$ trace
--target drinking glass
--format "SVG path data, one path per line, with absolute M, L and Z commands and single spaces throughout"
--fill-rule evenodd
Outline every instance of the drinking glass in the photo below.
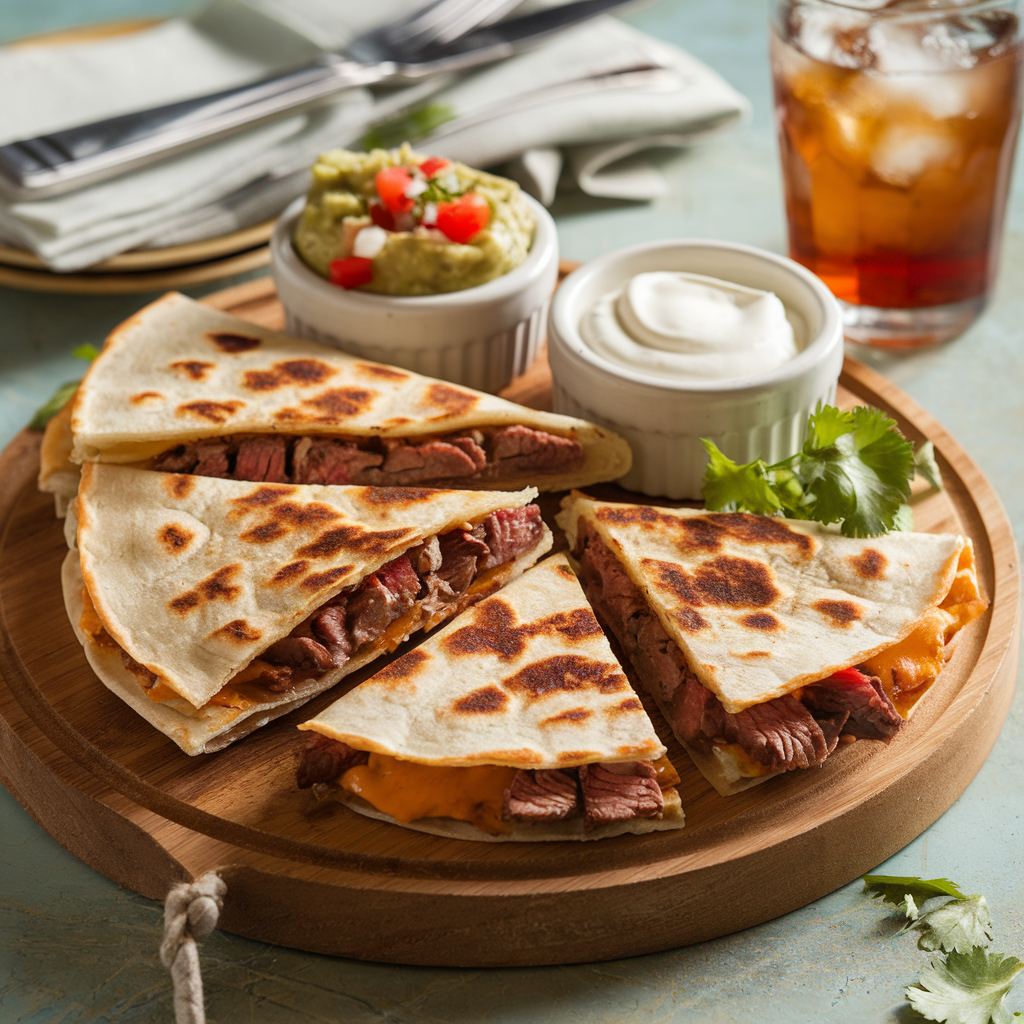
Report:
M 771 54 L 791 256 L 825 280 L 843 307 L 847 339 L 877 345 L 909 348 L 952 338 L 963 332 L 983 309 L 994 282 L 1020 110 L 1021 36 L 1016 0 L 961 4 L 951 0 L 772 0 Z

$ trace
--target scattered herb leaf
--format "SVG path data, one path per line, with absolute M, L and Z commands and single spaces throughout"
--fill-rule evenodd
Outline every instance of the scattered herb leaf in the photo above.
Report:
M 78 346 L 72 350 L 72 355 L 78 358 L 84 359 L 92 362 L 99 356 L 100 351 L 97 347 L 90 343 L 85 343 Z
M 951 952 L 945 957 L 935 955 L 921 973 L 917 984 L 906 988 L 905 994 L 911 1005 L 928 1019 L 953 1024 L 1011 1024 L 1013 1017 L 1003 1002 L 1012 985 L 1014 977 L 1024 966 L 1016 957 L 990 954 L 978 946 L 968 953 Z
M 973 895 L 963 899 L 954 899 L 920 917 L 912 927 L 922 933 L 918 944 L 921 949 L 951 951 L 967 953 L 976 947 L 987 947 L 992 938 L 992 924 L 987 902 L 983 895 Z
M 39 431 L 44 430 L 48 422 L 60 411 L 75 392 L 80 382 L 74 381 L 62 384 L 55 392 L 48 401 L 35 412 L 29 424 L 29 429 Z
M 703 491 L 707 507 L 714 510 L 744 510 L 763 514 L 780 511 L 788 517 L 815 520 L 826 524 L 839 522 L 844 536 L 862 537 L 877 536 L 894 529 L 907 529 L 912 520 L 906 505 L 915 468 L 913 445 L 898 432 L 896 422 L 877 409 L 860 405 L 846 412 L 820 403 L 809 420 L 802 452 L 771 466 L 759 460 L 742 466 L 729 459 L 708 439 L 703 440 L 709 455 Z
M 908 893 L 916 900 L 922 902 L 936 896 L 949 896 L 959 899 L 968 898 L 959 889 L 956 884 L 944 878 L 926 880 L 912 876 L 899 876 L 865 875 L 862 879 L 865 883 L 866 891 L 874 898 L 880 898 L 886 902 L 896 905 L 903 904 Z
M 442 125 L 456 116 L 456 109 L 450 105 L 438 102 L 431 102 L 420 107 L 404 111 L 396 115 L 385 119 L 372 126 L 363 138 L 362 143 L 367 150 L 379 148 L 387 149 L 397 146 L 406 141 L 416 142 L 425 138 Z

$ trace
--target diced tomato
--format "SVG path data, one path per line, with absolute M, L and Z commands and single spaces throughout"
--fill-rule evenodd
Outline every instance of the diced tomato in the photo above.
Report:
M 331 261 L 329 268 L 331 283 L 347 289 L 352 289 L 371 282 L 373 275 L 373 262 L 370 258 L 354 257 L 341 258 Z
M 850 684 L 862 684 L 870 678 L 856 668 L 847 668 L 835 672 L 829 677 L 828 681 Z
M 379 203 L 374 203 L 369 206 L 368 212 L 373 224 L 388 231 L 395 231 L 395 224 L 393 215 L 386 207 Z
M 377 173 L 375 180 L 376 189 L 383 203 L 392 214 L 411 211 L 415 205 L 415 199 L 406 196 L 405 193 L 412 181 L 412 177 L 409 171 L 403 167 L 387 167 Z
M 451 202 L 441 202 L 437 204 L 436 227 L 451 240 L 458 243 L 466 243 L 482 230 L 490 220 L 491 209 L 487 200 L 478 193 L 470 191 Z
M 437 157 L 429 157 L 419 165 L 419 169 L 428 179 L 436 175 L 441 171 L 450 166 L 450 161 L 446 159 Z

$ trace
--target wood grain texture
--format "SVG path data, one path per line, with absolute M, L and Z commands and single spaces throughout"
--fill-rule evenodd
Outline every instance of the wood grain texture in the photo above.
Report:
M 973 537 L 990 610 L 963 633 L 954 656 L 904 732 L 889 746 L 863 741 L 847 747 L 815 771 L 794 772 L 731 798 L 720 798 L 691 765 L 666 729 L 660 730 L 683 779 L 679 788 L 687 816 L 686 829 L 586 843 L 480 844 L 447 840 L 367 819 L 293 788 L 294 759 L 302 739 L 293 727 L 341 695 L 340 687 L 219 754 L 191 759 L 140 720 L 93 677 L 64 614 L 58 577 L 65 544 L 49 500 L 34 490 L 38 436 L 22 433 L 0 459 L 0 777 L 33 816 L 64 845 L 108 876 L 147 896 L 160 898 L 172 883 L 217 867 L 229 886 L 221 927 L 240 934 L 318 952 L 412 964 L 483 966 L 568 963 L 636 955 L 723 935 L 793 910 L 865 873 L 918 835 L 957 799 L 990 752 L 1010 706 L 1017 662 L 1018 592 L 1016 549 L 1006 517 L 990 484 L 939 423 L 878 374 L 848 359 L 841 382 L 840 401 L 877 404 L 896 417 L 908 438 L 932 438 L 947 488 L 941 494 L 922 490 L 914 499 L 915 526 L 925 530 L 958 530 Z M 270 282 L 261 279 L 207 300 L 265 326 L 280 327 L 282 316 Z M 506 393 L 537 405 L 550 401 L 550 376 L 543 358 Z M 608 486 L 590 490 L 621 497 L 623 492 Z

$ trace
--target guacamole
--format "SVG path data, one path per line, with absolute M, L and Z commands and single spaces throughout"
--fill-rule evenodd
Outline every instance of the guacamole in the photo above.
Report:
M 418 155 L 406 144 L 398 150 L 363 153 L 335 150 L 322 154 L 312 168 L 313 183 L 293 238 L 296 251 L 312 270 L 342 287 L 391 295 L 426 295 L 456 291 L 485 283 L 512 270 L 525 260 L 533 239 L 534 217 L 515 182 L 440 158 Z

